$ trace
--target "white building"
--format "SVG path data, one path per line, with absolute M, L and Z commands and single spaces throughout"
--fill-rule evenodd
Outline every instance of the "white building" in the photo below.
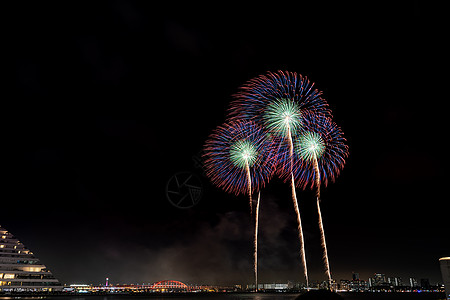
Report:
M 27 249 L 24 245 L 5 229 L 0 226 L 0 291 L 48 291 L 61 290 L 62 287 L 58 280 L 54 278 L 51 272 L 35 257 L 31 251 Z
M 450 257 L 444 257 L 439 259 L 440 263 L 441 271 L 445 287 L 445 288 L 447 299 L 450 299 Z

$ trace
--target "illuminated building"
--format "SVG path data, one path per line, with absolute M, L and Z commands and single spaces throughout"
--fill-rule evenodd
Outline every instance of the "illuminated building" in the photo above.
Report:
M 447 299 L 450 299 L 450 257 L 444 257 L 439 259 L 442 276 L 444 282 Z
M 352 280 L 349 285 L 349 290 L 352 291 L 356 291 L 354 292 L 360 291 L 364 291 L 368 289 L 369 287 L 368 282 L 367 282 L 364 280 Z
M 418 286 L 418 284 L 416 279 L 414 278 L 409 278 L 410 287 L 413 288 L 419 287 Z
M 60 283 L 44 265 L 18 240 L 10 233 L 0 226 L 0 291 L 46 291 L 61 290 L 62 288 Z
M 258 290 L 263 291 L 286 291 L 289 289 L 290 289 L 294 288 L 294 284 L 291 282 L 287 282 L 289 283 L 259 283 L 258 286 Z M 246 286 L 248 290 L 254 290 L 255 286 L 254 284 L 250 284 Z
M 388 283 L 389 283 L 391 287 L 397 287 L 402 286 L 402 282 L 401 278 L 397 277 L 389 277 L 388 279 Z
M 385 284 L 386 284 L 386 278 L 385 274 L 376 273 L 373 278 L 373 286 L 381 286 Z

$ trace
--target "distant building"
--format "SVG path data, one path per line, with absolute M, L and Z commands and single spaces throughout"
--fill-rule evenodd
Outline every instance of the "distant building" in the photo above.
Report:
M 368 288 L 369 287 L 367 282 L 363 280 L 352 280 L 349 285 L 349 290 L 354 292 L 363 291 L 367 290 Z
M 294 287 L 294 284 L 290 282 L 286 283 L 260 283 L 258 284 L 258 288 L 259 290 L 272 291 L 285 291 Z M 255 286 L 251 284 L 247 286 L 247 289 L 253 290 Z
M 376 273 L 373 278 L 373 286 L 381 286 L 386 284 L 387 283 L 385 274 L 377 273 Z
M 393 287 L 397 287 L 402 286 L 402 282 L 401 278 L 397 277 L 389 277 L 388 279 L 388 283 Z
M 447 299 L 450 299 L 450 257 L 444 257 L 439 259 L 440 263 L 441 270 L 442 276 L 444 282 Z
M 49 270 L 40 262 L 38 258 L 10 233 L 5 229 L 0 226 L 0 291 L 46 291 L 61 290 L 62 286 Z
M 429 290 L 430 288 L 430 284 L 429 279 L 425 278 L 426 279 L 421 279 L 420 282 L 421 282 L 420 286 L 422 289 Z
M 355 280 L 360 280 L 360 276 L 359 273 L 354 273 L 353 271 L 352 276 L 352 280 L 357 281 Z
M 418 283 L 416 279 L 417 278 L 409 278 L 409 284 L 411 288 L 416 288 L 418 287 Z
M 341 279 L 340 282 L 339 289 L 348 291 L 349 289 L 350 291 L 350 282 L 349 280 Z

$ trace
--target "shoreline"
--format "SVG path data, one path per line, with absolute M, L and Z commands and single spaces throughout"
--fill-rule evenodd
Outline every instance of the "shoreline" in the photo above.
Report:
M 194 296 L 199 297 L 215 295 L 255 295 L 259 294 L 264 295 L 282 295 L 280 294 L 289 295 L 300 295 L 304 293 L 304 291 L 285 291 L 281 292 L 271 291 L 261 291 L 257 293 L 249 291 L 229 291 L 227 292 L 126 292 L 110 293 L 104 292 L 82 293 L 54 292 L 0 292 L 0 299 L 42 299 L 54 297 L 93 297 L 97 296 L 122 297 L 146 297 L 150 298 L 157 297 L 190 297 Z M 406 292 L 343 292 L 341 291 L 337 294 L 345 296 L 387 295 L 434 295 L 439 296 L 445 299 L 445 293 L 441 292 Z

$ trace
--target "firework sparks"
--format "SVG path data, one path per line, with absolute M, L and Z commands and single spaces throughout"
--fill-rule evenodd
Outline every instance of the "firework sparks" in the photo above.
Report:
M 316 189 L 316 197 L 320 231 L 323 251 L 323 257 L 325 268 L 325 272 L 327 276 L 331 287 L 332 278 L 330 268 L 320 203 L 320 187 L 322 182 L 326 187 L 330 179 L 332 182 L 339 174 L 345 163 L 345 159 L 348 155 L 348 147 L 345 143 L 345 139 L 341 130 L 330 118 L 307 113 L 303 117 L 303 130 L 293 137 L 294 142 L 294 167 L 292 173 L 298 186 L 304 189 L 309 186 Z M 285 172 L 284 177 L 287 182 L 290 174 Z
M 205 143 L 205 162 L 204 166 L 207 175 L 211 180 L 213 184 L 229 193 L 233 193 L 237 195 L 257 192 L 266 184 L 273 174 L 275 167 L 275 154 L 273 142 L 261 128 L 252 122 L 244 121 L 232 121 L 217 128 Z
M 300 122 L 300 112 L 307 111 L 330 117 L 331 113 L 325 100 L 321 97 L 322 92 L 314 88 L 314 83 L 310 82 L 308 78 L 294 72 L 284 71 L 279 71 L 275 72 L 270 72 L 252 79 L 240 87 L 239 92 L 235 94 L 229 110 L 229 116 L 233 118 L 250 120 L 254 121 L 261 126 L 265 126 L 272 131 L 278 131 L 280 127 L 284 127 L 283 123 L 288 115 L 295 122 Z M 270 126 L 266 122 L 272 120 L 276 122 Z M 292 131 L 295 126 L 291 125 Z
M 258 226 L 260 195 L 259 191 L 270 178 L 275 170 L 275 151 L 273 141 L 261 128 L 252 122 L 244 121 L 232 121 L 219 127 L 210 137 L 205 146 L 206 157 L 205 164 L 206 173 L 214 184 L 228 192 L 237 194 L 248 193 L 250 209 L 251 215 L 253 210 L 252 205 L 252 193 L 258 191 L 255 213 L 254 254 L 254 264 L 255 290 L 257 290 L 257 258 Z
M 268 131 L 275 134 L 279 136 L 285 137 L 291 132 L 296 132 L 300 129 L 302 121 L 301 120 L 301 111 L 296 103 L 289 99 L 277 99 L 269 104 L 266 109 L 263 116 L 263 120 L 264 124 Z
M 298 231 L 300 243 L 300 251 L 302 263 L 304 267 L 303 269 L 307 288 L 309 285 L 309 280 L 306 259 L 303 234 L 301 217 L 295 190 L 295 182 L 293 176 L 291 172 L 291 185 L 294 208 L 297 217 Z
M 230 160 L 239 168 L 245 168 L 247 176 L 247 183 L 248 193 L 250 200 L 249 199 L 250 212 L 252 213 L 253 209 L 252 208 L 252 192 L 251 179 L 250 166 L 253 166 L 256 160 L 258 154 L 255 147 L 251 141 L 247 140 L 239 140 L 231 144 L 230 149 Z
M 254 266 L 255 286 L 255 291 L 259 290 L 258 289 L 258 239 L 258 233 L 259 213 L 260 197 L 260 193 L 259 191 L 256 204 L 255 215 L 255 221 L 254 240 Z
M 348 147 L 342 131 L 331 119 L 323 116 L 306 113 L 303 116 L 303 130 L 293 137 L 294 143 L 294 164 L 293 171 L 297 186 L 303 189 L 308 187 L 313 188 L 322 185 L 327 186 L 330 181 L 334 182 L 336 177 L 339 175 L 345 163 L 345 159 L 348 155 Z M 284 171 L 284 177 L 286 181 L 289 179 L 289 174 Z
M 294 149 L 292 136 L 298 134 L 303 126 L 303 112 L 313 112 L 319 115 L 331 116 L 331 113 L 325 100 L 321 97 L 322 93 L 316 89 L 313 89 L 314 85 L 305 77 L 299 74 L 291 72 L 276 71 L 278 72 L 269 72 L 253 79 L 244 84 L 236 95 L 230 109 L 230 117 L 236 119 L 245 119 L 254 121 L 264 127 L 267 131 L 276 141 L 278 153 L 277 159 L 278 161 L 277 169 L 282 173 L 286 171 L 291 174 L 292 199 L 297 217 L 300 245 L 300 254 L 304 271 L 305 278 L 308 285 L 308 276 L 301 219 L 295 188 L 294 176 L 292 176 L 293 166 L 293 156 Z

